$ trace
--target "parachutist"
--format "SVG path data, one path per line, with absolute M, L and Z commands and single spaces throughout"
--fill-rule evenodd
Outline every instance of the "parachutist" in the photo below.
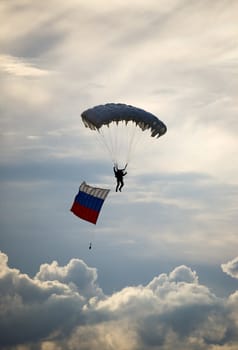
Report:
M 115 164 L 113 168 L 115 176 L 117 180 L 116 192 L 117 192 L 119 188 L 120 193 L 121 191 L 121 190 L 124 185 L 123 177 L 128 173 L 124 170 L 126 170 L 127 164 L 126 165 L 123 169 L 118 169 L 118 166 L 116 165 Z
M 89 250 L 93 249 L 92 248 L 92 243 L 90 241 L 89 246 Z
M 132 152 L 140 138 L 140 131 L 148 130 L 151 134 L 150 136 L 154 138 L 158 138 L 165 134 L 167 130 L 166 125 L 153 114 L 142 109 L 121 103 L 106 103 L 106 104 L 93 107 L 86 110 L 81 114 L 81 116 L 84 126 L 92 130 L 96 130 L 111 156 L 109 157 L 115 161 L 118 159 L 129 159 Z M 125 168 L 120 170 L 115 162 L 113 169 L 117 180 L 116 191 L 121 191 L 124 185 L 123 178 L 126 175 Z M 149 134 L 147 132 L 145 136 L 146 138 Z

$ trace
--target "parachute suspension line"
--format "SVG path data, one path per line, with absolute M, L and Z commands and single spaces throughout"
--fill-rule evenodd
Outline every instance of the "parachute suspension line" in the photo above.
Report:
M 100 129 L 97 129 L 97 138 L 100 143 L 103 144 L 104 148 L 105 147 L 111 158 L 112 162 L 114 162 L 113 155 L 113 154 L 109 146 L 107 141 L 106 140 L 105 136 L 102 131 L 102 129 L 100 133 Z
M 118 165 L 119 162 L 120 164 L 121 158 L 120 160 L 121 156 L 125 153 L 125 137 L 123 137 L 123 133 L 120 132 L 122 124 L 120 123 L 116 123 L 112 122 L 109 127 L 107 126 L 103 126 L 99 131 L 102 136 L 103 136 L 105 144 L 107 145 L 107 148 L 110 152 L 111 158 L 112 160 L 114 165 Z
M 108 125 L 104 125 L 99 129 L 97 129 L 100 140 L 104 145 L 108 152 L 113 163 L 119 166 L 119 164 L 124 166 L 126 164 L 128 156 L 129 138 L 128 128 L 126 126 L 123 122 L 118 123 L 112 122 L 108 128 Z M 131 132 L 130 127 L 129 130 Z
M 136 152 L 136 148 L 137 146 L 143 138 L 143 132 L 146 132 L 141 130 L 137 127 L 137 126 L 136 124 L 134 132 L 136 134 L 133 137 L 132 143 L 131 145 L 131 149 L 135 151 L 133 152 Z
M 148 132 L 146 130 L 144 131 L 140 130 L 136 125 L 136 134 L 133 141 L 132 148 L 134 152 L 135 153 L 136 153 L 136 149 L 138 145 L 141 141 L 143 141 L 145 135 L 142 133 L 144 133 Z
M 112 122 L 109 127 L 105 125 L 98 129 L 98 133 L 111 158 L 112 162 L 120 167 L 124 167 L 128 163 L 131 161 L 131 157 L 135 150 L 135 145 L 138 144 L 141 137 L 142 132 L 138 126 L 133 122 L 127 122 L 122 121 L 118 123 Z
M 117 167 L 120 160 L 120 154 L 124 153 L 122 152 L 121 151 L 124 145 L 123 144 L 123 140 L 122 133 L 120 133 L 121 125 L 121 124 L 115 123 L 113 123 L 113 127 L 114 133 L 113 137 L 114 139 L 114 154 Z
M 112 122 L 108 128 L 108 125 L 103 125 L 101 128 L 97 129 L 97 139 L 100 140 L 100 143 L 104 148 L 110 156 L 112 163 L 120 168 L 122 168 L 131 161 L 132 156 L 136 153 L 136 148 L 140 142 L 147 130 L 144 131 L 140 129 L 136 123 L 129 121 L 127 124 L 124 120 L 118 123 Z
M 114 158 L 114 164 L 116 164 L 118 160 L 119 152 L 120 148 L 119 141 L 118 125 L 114 123 L 112 123 L 112 127 L 109 127 L 109 139 L 111 143 L 112 150 Z
M 105 138 L 108 140 L 108 147 L 110 148 L 112 156 L 113 163 L 116 164 L 118 156 L 118 134 L 115 129 L 116 129 L 116 127 L 114 123 L 112 123 L 111 126 L 107 126 L 106 133 L 107 134 Z
M 128 128 L 128 134 L 131 134 L 128 137 L 128 152 L 127 156 L 126 163 L 129 163 L 131 159 L 132 151 L 133 145 L 134 147 L 135 140 L 137 133 L 137 126 L 133 124 L 132 123 L 132 127 L 130 128 Z
M 126 141 L 126 153 L 125 164 L 128 164 L 131 160 L 131 158 L 135 152 L 136 145 L 138 144 L 142 136 L 142 132 L 135 122 L 129 121 L 126 125 L 125 123 L 125 127 L 126 133 L 125 131 Z
M 117 164 L 117 166 L 120 162 L 120 167 L 124 168 L 126 164 L 127 164 L 129 160 L 128 158 L 129 148 L 132 130 L 129 123 L 129 128 L 126 122 L 127 121 L 121 121 L 119 122 L 113 123 L 114 130 L 115 134 L 113 136 L 115 143 L 115 157 Z
M 109 128 L 107 125 L 102 126 L 100 129 L 97 129 L 99 138 L 100 138 L 108 152 L 113 163 L 114 164 L 116 164 L 118 160 L 117 157 L 118 153 L 118 149 L 117 142 L 118 144 L 117 137 L 117 133 L 115 129 L 115 125 L 111 124 Z

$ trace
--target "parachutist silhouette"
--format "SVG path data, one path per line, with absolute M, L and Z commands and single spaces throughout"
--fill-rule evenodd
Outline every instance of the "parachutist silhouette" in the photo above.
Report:
M 123 177 L 128 173 L 125 170 L 127 166 L 127 163 L 126 166 L 122 169 L 118 169 L 118 166 L 115 164 L 113 168 L 115 176 L 117 180 L 116 193 L 118 190 L 118 188 L 120 192 L 121 190 L 124 185 Z
M 92 243 L 90 241 L 89 246 L 89 250 L 93 249 L 92 248 Z

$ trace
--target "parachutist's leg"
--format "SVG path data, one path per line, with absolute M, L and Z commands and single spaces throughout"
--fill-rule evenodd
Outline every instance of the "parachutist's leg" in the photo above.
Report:
M 118 188 L 120 184 L 119 181 L 117 181 L 116 192 L 118 191 Z
M 124 185 L 124 183 L 122 179 L 120 182 L 121 183 L 120 186 L 119 191 L 121 191 L 121 190 Z

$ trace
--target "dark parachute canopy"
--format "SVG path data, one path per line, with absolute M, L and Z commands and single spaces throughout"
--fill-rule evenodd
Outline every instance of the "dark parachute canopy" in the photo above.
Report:
M 82 113 L 82 119 L 86 127 L 88 127 L 91 129 L 100 129 L 104 125 L 108 125 L 113 122 L 119 123 L 119 122 L 125 121 L 127 125 L 129 121 L 133 122 L 143 130 L 150 129 L 151 131 L 151 136 L 153 137 L 157 136 L 157 138 L 161 136 L 165 133 L 167 129 L 164 123 L 152 114 L 142 109 L 128 105 L 120 103 L 108 103 L 108 104 L 96 106 L 87 110 Z
M 84 125 L 92 130 L 96 130 L 111 156 L 112 160 L 114 164 L 124 164 L 124 165 L 130 161 L 131 153 L 132 151 L 139 142 L 141 137 L 142 131 L 149 131 L 151 137 L 159 138 L 161 136 L 166 133 L 167 129 L 166 125 L 154 115 L 142 109 L 125 104 L 119 103 L 108 103 L 104 105 L 99 105 L 84 111 L 81 115 Z

